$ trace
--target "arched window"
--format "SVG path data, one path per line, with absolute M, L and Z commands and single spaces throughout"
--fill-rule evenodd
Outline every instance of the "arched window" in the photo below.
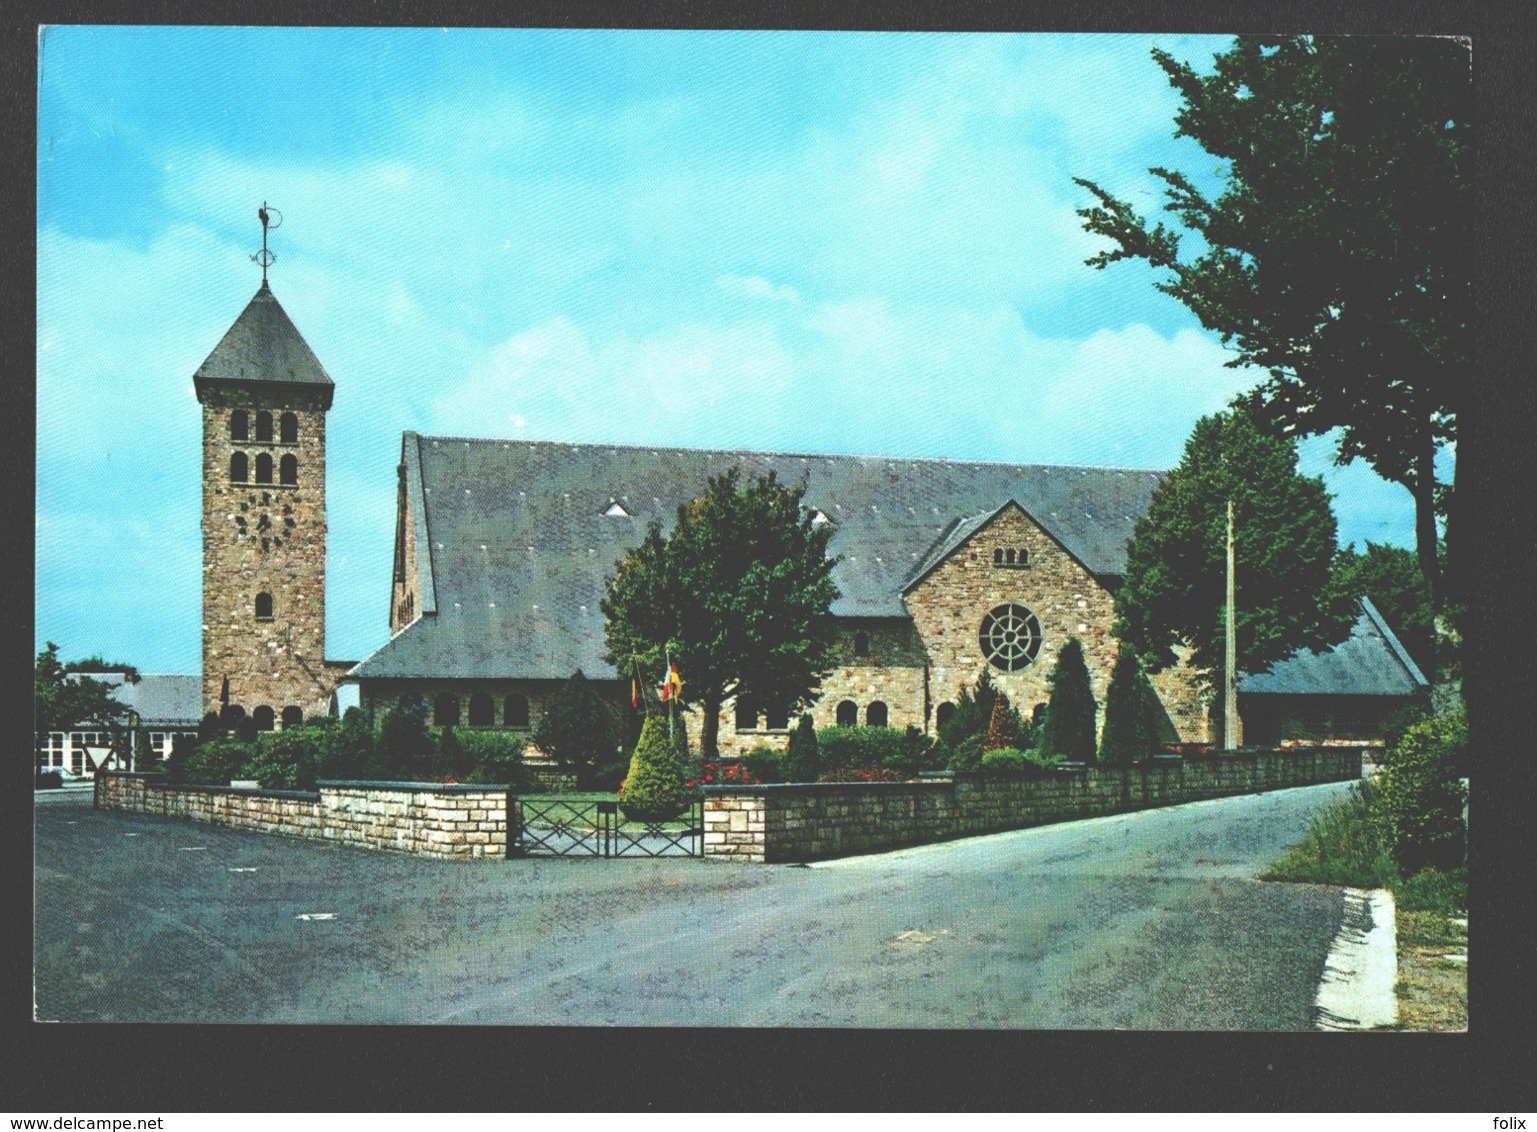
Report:
M 238 721 L 246 716 L 246 712 L 240 704 L 227 704 L 220 711 L 220 723 L 227 728 L 233 728 Z
M 248 482 L 248 456 L 243 452 L 234 452 L 230 459 L 230 478 L 232 482 L 243 483 Z
M 941 727 L 947 724 L 954 716 L 956 709 L 956 705 L 952 702 L 947 701 L 938 705 L 935 716 L 936 722 L 936 726 Z
M 739 700 L 735 706 L 735 728 L 737 732 L 756 730 L 758 725 L 758 714 L 756 709 L 753 705 Z
M 260 620 L 271 620 L 273 616 L 273 599 L 271 594 L 266 592 L 256 594 L 255 603 L 255 616 Z
M 258 731 L 272 731 L 275 727 L 275 714 L 272 708 L 266 705 L 261 705 L 254 709 L 252 717 Z
M 485 693 L 474 693 L 470 699 L 468 709 L 468 722 L 471 727 L 490 727 L 495 725 L 495 715 L 494 702 L 491 696 Z
M 257 412 L 255 426 L 256 441 L 262 443 L 271 443 L 273 436 L 273 423 L 271 413 L 265 410 Z
M 783 708 L 767 710 L 765 720 L 765 725 L 767 730 L 786 730 L 789 725 L 787 711 Z
M 843 700 L 836 707 L 836 722 L 838 726 L 856 726 L 858 722 L 858 711 L 857 704 L 850 700 Z
M 854 651 L 856 656 L 862 657 L 870 655 L 870 642 L 868 633 L 862 632 L 856 632 L 854 639 Z
M 233 411 L 230 418 L 229 431 L 231 440 L 238 441 L 246 441 L 248 437 L 248 413 L 242 409 Z
M 450 693 L 445 693 L 436 697 L 434 704 L 434 726 L 454 726 L 458 724 L 460 719 L 460 710 L 458 697 Z
M 993 561 L 996 566 L 1001 566 L 1004 562 L 1004 552 L 1002 548 L 996 548 L 994 551 L 994 556 Z
M 871 703 L 866 710 L 866 725 L 873 727 L 884 727 L 888 725 L 888 708 L 884 702 L 877 701 Z
M 300 707 L 293 705 L 283 707 L 281 714 L 281 720 L 283 729 L 300 726 L 303 722 L 303 712 Z
M 1011 565 L 1015 564 L 1015 550 L 1011 548 L 1006 551 L 1006 564 Z
M 255 482 L 259 484 L 270 484 L 272 480 L 272 474 L 273 466 L 270 454 L 260 452 L 255 459 Z
M 298 422 L 295 414 L 291 412 L 286 412 L 281 415 L 279 426 L 279 435 L 281 443 L 290 444 L 297 443 Z
M 1028 565 L 1029 560 L 1028 555 L 1028 549 L 1022 548 L 1018 550 L 1017 565 L 1022 567 Z
M 518 693 L 512 693 L 506 697 L 504 705 L 504 722 L 507 727 L 525 728 L 529 727 L 530 717 L 529 702 L 526 696 Z
M 286 485 L 297 485 L 297 457 L 292 454 L 284 454 L 280 460 L 280 483 Z

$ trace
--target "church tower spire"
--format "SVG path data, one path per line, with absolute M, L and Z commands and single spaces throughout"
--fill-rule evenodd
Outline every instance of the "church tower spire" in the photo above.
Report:
M 264 202 L 259 214 L 263 230 L 261 287 L 194 375 L 194 388 L 202 409 L 203 559 L 202 694 L 204 710 L 252 715 L 261 730 L 327 712 L 336 680 L 325 664 L 325 428 L 335 384 L 267 285 L 267 269 L 276 258 L 266 248 L 271 211 Z

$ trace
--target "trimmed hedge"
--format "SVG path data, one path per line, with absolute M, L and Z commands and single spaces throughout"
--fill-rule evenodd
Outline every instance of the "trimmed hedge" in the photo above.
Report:
M 924 770 L 939 769 L 943 766 L 943 752 L 932 739 L 912 726 L 903 731 L 887 727 L 843 727 L 835 726 L 817 730 L 816 737 L 819 760 L 823 767 L 850 768 L 879 768 L 907 777 Z

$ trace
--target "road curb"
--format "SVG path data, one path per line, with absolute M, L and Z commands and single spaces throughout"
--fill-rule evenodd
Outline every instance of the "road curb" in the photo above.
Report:
M 1390 890 L 1344 889 L 1345 907 L 1340 929 L 1332 943 L 1314 1005 L 1316 1027 L 1328 1031 L 1357 1031 L 1393 1025 L 1397 1020 L 1397 965 L 1395 903 Z

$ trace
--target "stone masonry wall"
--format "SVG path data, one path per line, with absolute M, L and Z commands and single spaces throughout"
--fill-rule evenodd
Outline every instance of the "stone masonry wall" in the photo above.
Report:
M 972 835 L 1239 794 L 1360 778 L 1363 761 L 1360 748 L 1310 748 L 1268 752 L 1252 752 L 1196 759 L 1160 758 L 1132 767 L 1086 766 L 1059 767 L 1039 778 L 998 778 L 977 774 L 903 783 L 774 785 L 750 787 L 710 787 L 704 791 L 704 854 L 710 858 L 756 862 L 796 862 L 849 855 Z
M 315 393 L 234 387 L 203 390 L 203 556 L 203 711 L 218 710 L 223 680 L 229 678 L 229 701 L 251 713 L 261 705 L 280 715 L 285 706 L 299 706 L 306 716 L 326 713 L 336 677 L 325 668 L 325 413 Z M 261 453 L 273 460 L 272 480 L 279 480 L 281 457 L 292 454 L 297 458 L 297 484 L 255 483 L 255 463 Z M 230 415 L 241 408 L 250 414 L 249 441 L 230 440 Z M 282 444 L 277 421 L 286 410 L 298 417 L 297 443 Z M 255 415 L 261 409 L 273 413 L 273 441 L 255 441 Z M 239 450 L 249 459 L 248 483 L 230 481 L 230 457 Z M 273 596 L 273 617 L 258 621 L 254 608 L 258 592 Z
M 158 775 L 106 772 L 96 775 L 95 807 L 203 821 L 231 827 L 453 859 L 505 858 L 507 845 L 507 787 L 352 781 L 321 781 L 316 792 L 263 790 L 167 783 Z

